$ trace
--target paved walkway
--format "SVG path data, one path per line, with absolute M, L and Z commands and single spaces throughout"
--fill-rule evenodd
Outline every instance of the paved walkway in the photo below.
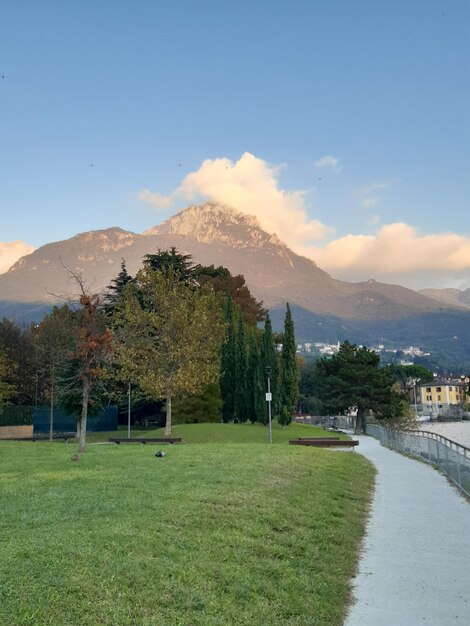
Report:
M 470 624 L 470 504 L 447 481 L 440 473 L 429 466 L 382 447 L 373 437 L 359 436 L 360 444 L 356 450 L 373 462 L 377 470 L 376 488 L 357 576 L 353 582 L 353 592 L 356 602 L 351 607 L 345 626 L 445 626 Z

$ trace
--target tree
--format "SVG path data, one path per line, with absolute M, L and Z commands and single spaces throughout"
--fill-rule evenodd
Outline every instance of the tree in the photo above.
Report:
M 0 405 L 10 404 L 10 401 L 15 397 L 16 393 L 16 389 L 14 385 L 8 381 L 11 377 L 11 372 L 12 364 L 8 362 L 7 358 L 0 353 Z
M 5 318 L 0 323 L 0 351 L 9 362 L 7 382 L 15 387 L 15 395 L 12 401 L 15 405 L 32 405 L 34 401 L 36 382 L 36 360 L 35 347 L 32 334 L 31 329 L 22 327 Z
M 244 317 L 240 313 L 238 321 L 238 327 L 236 341 L 236 360 L 235 383 L 235 413 L 237 421 L 243 424 L 247 419 L 247 357 L 245 331 Z
M 300 370 L 299 400 L 300 404 L 300 411 L 303 413 L 308 413 L 312 415 L 322 415 L 322 403 L 317 396 L 314 379 L 315 373 L 315 363 L 309 360 L 302 362 Z
M 104 308 L 107 315 L 112 316 L 114 309 L 119 298 L 122 298 L 126 285 L 133 280 L 133 277 L 128 273 L 124 258 L 122 259 L 120 271 L 116 278 L 112 279 L 111 284 L 107 286 L 108 292 L 105 299 Z
M 256 331 L 254 328 L 250 334 L 247 374 L 247 417 L 252 422 L 264 422 L 264 407 L 263 378 L 261 368 L 261 363 L 259 350 L 256 339 Z
M 346 341 L 341 345 L 338 353 L 330 358 L 323 358 L 316 362 L 314 379 L 317 395 L 329 413 L 342 413 L 357 408 L 356 427 L 354 431 L 358 434 L 363 431 L 365 411 L 372 410 L 377 419 L 391 418 L 396 417 L 403 405 L 400 401 L 401 394 L 394 387 L 395 381 L 389 368 L 380 368 L 380 358 L 376 353 L 364 347 L 359 347 Z
M 137 383 L 153 399 L 167 398 L 165 436 L 171 436 L 172 420 L 171 402 L 173 397 L 200 392 L 206 385 L 219 380 L 219 350 L 224 328 L 222 314 L 214 292 L 208 289 L 196 289 L 186 282 L 180 280 L 181 275 L 170 267 L 162 271 L 154 271 L 147 265 L 136 275 L 136 281 L 126 286 L 123 306 L 116 313 L 116 347 L 118 360 L 127 379 Z
M 63 390 L 63 403 L 74 408 L 74 412 L 80 412 L 77 421 L 77 432 L 79 439 L 79 452 L 86 452 L 86 440 L 87 418 L 92 400 L 92 392 L 97 383 L 105 373 L 104 365 L 112 350 L 112 332 L 107 328 L 106 320 L 103 310 L 103 299 L 100 294 L 90 294 L 86 289 L 81 276 L 66 267 L 70 275 L 75 281 L 79 289 L 78 304 L 79 308 L 76 314 L 76 330 L 73 348 L 67 363 L 69 377 L 67 390 Z M 79 409 L 75 400 L 77 392 L 81 395 Z
M 287 302 L 281 357 L 281 373 L 280 396 L 280 403 L 278 420 L 280 424 L 284 426 L 290 424 L 294 413 L 298 397 L 299 389 L 298 371 L 296 359 L 296 347 L 293 321 L 289 305 Z
M 227 299 L 225 318 L 225 335 L 221 350 L 221 359 L 220 388 L 222 400 L 222 421 L 229 422 L 233 420 L 235 416 L 235 399 L 236 377 L 236 337 L 234 320 L 233 301 L 230 294 Z
M 41 373 L 42 393 L 49 400 L 50 412 L 50 439 L 53 440 L 54 406 L 56 398 L 55 389 L 59 371 L 64 365 L 74 347 L 74 341 L 77 335 L 77 329 L 78 315 L 65 305 L 61 307 L 54 307 L 52 312 L 44 317 L 35 330 L 35 336 L 37 351 L 38 379 Z
M 404 386 L 409 380 L 417 380 L 424 382 L 432 381 L 434 377 L 433 373 L 426 368 L 420 365 L 403 365 L 391 364 L 389 369 L 395 380 Z
M 178 277 L 180 281 L 188 284 L 195 285 L 196 283 L 192 259 L 191 255 L 186 255 L 179 253 L 175 247 L 171 247 L 169 251 L 165 250 L 163 251 L 159 249 L 157 254 L 145 254 L 143 263 L 145 268 L 165 274 L 172 273 Z
M 243 275 L 239 275 L 233 276 L 229 270 L 222 266 L 214 267 L 214 265 L 208 266 L 196 265 L 194 268 L 194 275 L 200 285 L 210 284 L 216 293 L 231 297 L 236 307 L 240 308 L 243 313 L 245 324 L 249 326 L 256 326 L 256 324 L 264 320 L 266 312 L 263 308 L 262 303 L 257 301 L 251 293 L 246 283 Z
M 263 381 L 266 381 L 263 387 L 267 392 L 267 387 L 266 383 L 268 370 L 270 378 L 270 387 L 273 399 L 272 404 L 273 414 L 278 416 L 279 398 L 279 371 L 280 371 L 278 354 L 276 350 L 269 312 L 267 312 L 265 322 L 264 331 L 262 336 L 261 351 L 260 357 L 261 363 L 260 367 Z M 264 424 L 268 423 L 268 403 L 264 401 Z

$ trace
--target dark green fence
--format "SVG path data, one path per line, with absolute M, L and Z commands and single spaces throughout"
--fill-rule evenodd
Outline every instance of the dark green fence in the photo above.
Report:
M 118 406 L 112 405 L 103 410 L 103 412 L 97 415 L 89 415 L 87 419 L 87 432 L 95 432 L 112 431 L 117 430 L 118 418 Z M 53 433 L 66 433 L 76 431 L 77 414 L 66 414 L 55 408 L 53 418 Z M 34 434 L 45 434 L 50 432 L 50 408 L 42 407 L 33 410 L 33 416 Z

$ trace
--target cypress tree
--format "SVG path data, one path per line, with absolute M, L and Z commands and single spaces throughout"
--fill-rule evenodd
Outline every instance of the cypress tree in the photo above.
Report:
M 294 330 L 294 326 L 289 304 L 287 302 L 286 316 L 285 316 L 283 340 L 281 359 L 280 407 L 278 419 L 279 423 L 284 426 L 291 423 L 299 392 L 298 375 L 296 359 L 296 347 Z
M 246 421 L 247 417 L 247 361 L 244 316 L 239 310 L 238 321 L 238 330 L 236 340 L 236 367 L 235 378 L 236 382 L 235 405 L 236 420 L 242 423 Z
M 253 423 L 257 421 L 264 422 L 264 404 L 263 381 L 261 371 L 261 365 L 260 354 L 257 343 L 254 329 L 250 336 L 247 376 L 247 415 L 249 420 Z
M 220 386 L 222 401 L 222 418 L 223 422 L 229 422 L 235 418 L 235 403 L 236 381 L 235 375 L 236 369 L 236 345 L 235 328 L 233 310 L 233 300 L 229 294 L 227 301 L 225 320 L 226 324 L 226 333 L 221 352 L 221 363 Z
M 260 364 L 261 373 L 264 391 L 267 392 L 267 368 L 269 368 L 270 383 L 270 387 L 273 399 L 272 404 L 273 415 L 277 415 L 277 410 L 279 403 L 279 395 L 278 390 L 279 384 L 279 361 L 275 346 L 270 317 L 268 312 L 266 316 L 264 331 L 262 338 Z M 268 404 L 264 401 L 264 423 L 268 424 Z

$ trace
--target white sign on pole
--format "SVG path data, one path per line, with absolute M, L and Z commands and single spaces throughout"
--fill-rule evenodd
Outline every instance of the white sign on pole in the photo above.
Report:
M 266 393 L 266 400 L 267 402 L 272 401 L 272 393 Z

